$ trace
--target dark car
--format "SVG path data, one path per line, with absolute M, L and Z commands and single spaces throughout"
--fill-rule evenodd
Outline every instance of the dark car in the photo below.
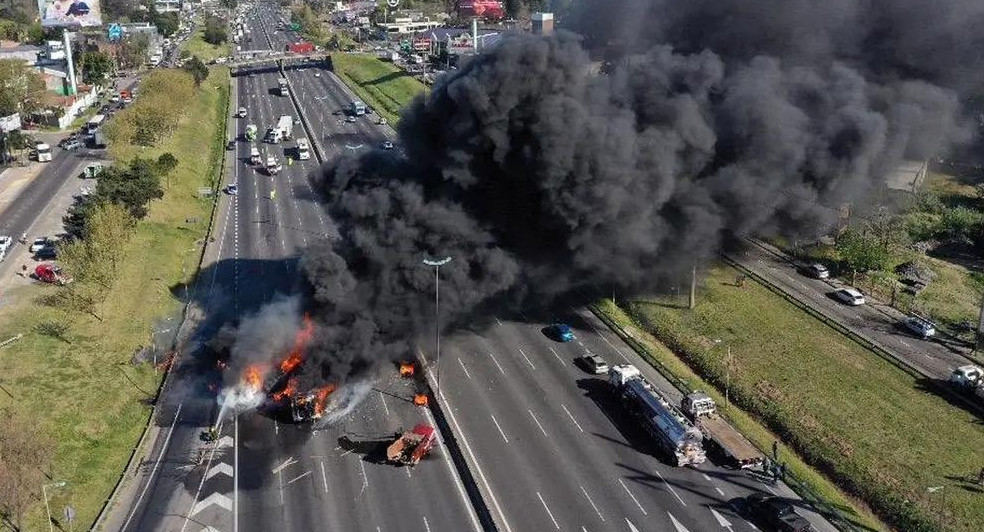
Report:
M 79 1 L 75 1 L 69 8 L 66 13 L 68 15 L 79 16 L 83 16 L 89 14 L 90 8 L 87 3 Z
M 796 512 L 792 504 L 785 499 L 761 493 L 755 493 L 745 498 L 746 512 L 751 519 L 767 527 L 767 529 L 782 532 L 808 532 L 812 530 L 810 523 L 803 517 Z
M 552 339 L 562 342 L 569 342 L 575 340 L 575 336 L 570 326 L 562 323 L 553 324 L 545 328 L 544 333 Z
M 35 260 L 53 260 L 57 258 L 57 251 L 55 247 L 49 245 L 42 248 L 35 253 Z

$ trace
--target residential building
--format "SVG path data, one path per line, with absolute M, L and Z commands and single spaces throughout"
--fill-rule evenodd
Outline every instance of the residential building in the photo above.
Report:
M 427 17 L 416 19 L 409 17 L 397 17 L 390 22 L 378 24 L 387 34 L 406 34 L 422 32 L 441 26 L 441 22 L 431 20 Z
M 154 7 L 156 11 L 160 13 L 171 12 L 180 12 L 182 8 L 182 0 L 154 0 Z

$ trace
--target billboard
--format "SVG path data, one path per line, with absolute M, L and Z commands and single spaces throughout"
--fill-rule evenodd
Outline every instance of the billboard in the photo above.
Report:
M 21 122 L 19 113 L 15 113 L 11 115 L 3 117 L 0 117 L 0 132 L 7 133 L 17 130 L 21 128 Z
M 98 26 L 102 24 L 99 0 L 38 0 L 38 4 L 42 25 L 46 27 L 80 27 Z

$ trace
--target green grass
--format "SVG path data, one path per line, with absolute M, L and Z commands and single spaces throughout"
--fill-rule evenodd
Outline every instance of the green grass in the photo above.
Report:
M 842 488 L 871 506 L 882 519 L 903 530 L 977 530 L 984 519 L 983 491 L 959 479 L 974 475 L 984 464 L 984 426 L 971 414 L 922 389 L 916 379 L 844 337 L 755 282 L 748 282 L 741 289 L 731 285 L 737 271 L 721 266 L 710 271 L 702 287 L 697 307 L 692 311 L 681 308 L 675 302 L 658 298 L 628 302 L 624 307 L 635 320 L 683 358 L 686 363 L 720 389 L 725 385 L 725 346 L 732 347 L 733 359 L 730 379 L 732 401 L 761 420 L 810 463 L 835 480 Z M 928 493 L 926 487 L 945 485 L 946 500 Z
M 0 374 L 4 386 L 15 398 L 0 393 L 0 403 L 36 414 L 38 419 L 57 441 L 57 451 L 50 473 L 56 480 L 67 480 L 67 487 L 51 491 L 51 506 L 60 510 L 69 503 L 77 509 L 77 529 L 88 528 L 112 490 L 149 417 L 150 409 L 143 401 L 156 390 L 160 377 L 148 364 L 136 366 L 129 363 L 136 349 L 149 343 L 153 324 L 159 319 L 178 316 L 181 304 L 168 288 L 193 276 L 201 250 L 196 242 L 203 238 L 212 203 L 194 198 L 195 191 L 215 179 L 210 173 L 220 156 L 228 95 L 228 70 L 217 68 L 206 82 L 175 135 L 158 148 L 113 147 L 114 157 L 153 156 L 169 151 L 180 159 L 164 198 L 151 204 L 149 217 L 139 222 L 132 240 L 127 244 L 118 278 L 96 310 L 102 321 L 85 314 L 68 312 L 42 305 L 40 297 L 59 288 L 51 286 L 26 286 L 4 294 L 4 306 L 0 308 L 0 340 L 23 332 L 23 339 L 0 350 Z M 68 343 L 37 334 L 37 324 L 50 320 L 69 324 Z M 30 514 L 26 530 L 45 530 L 43 505 L 38 504 Z
M 640 327 L 636 321 L 621 308 L 612 304 L 611 300 L 606 299 L 596 304 L 596 309 L 631 335 L 641 347 L 638 352 L 672 381 L 676 382 L 684 389 L 705 391 L 720 405 L 722 414 L 755 445 L 766 454 L 771 453 L 771 444 L 779 438 L 753 417 L 739 408 L 727 406 L 725 395 L 713 387 L 664 344 L 646 330 Z M 799 489 L 802 495 L 812 501 L 820 500 L 826 505 L 834 508 L 854 525 L 864 529 L 881 530 L 887 529 L 863 504 L 848 495 L 789 449 L 785 444 L 779 444 L 780 457 L 787 465 L 788 474 L 797 479 L 807 490 Z
M 363 101 L 372 107 L 391 124 L 396 124 L 399 119 L 399 111 L 417 96 L 426 92 L 426 86 L 393 64 L 382 61 L 373 55 L 332 53 L 331 58 L 334 71 Z
M 196 22 L 195 32 L 188 38 L 183 47 L 183 49 L 188 51 L 191 56 L 196 56 L 201 60 L 206 63 L 220 57 L 227 57 L 231 55 L 232 46 L 231 41 L 232 35 L 229 36 L 230 41 L 217 46 L 207 43 L 204 39 L 204 21 L 200 20 Z

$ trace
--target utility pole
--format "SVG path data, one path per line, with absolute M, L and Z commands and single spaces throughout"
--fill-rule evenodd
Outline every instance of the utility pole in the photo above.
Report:
M 689 301 L 689 309 L 694 309 L 696 304 L 696 290 L 697 280 L 696 273 L 697 267 L 696 262 L 692 269 L 692 274 L 690 290 Z
M 50 507 L 46 491 L 46 487 L 63 487 L 67 484 L 65 481 L 55 482 L 56 483 L 46 484 L 42 485 L 43 496 L 45 504 L 48 521 L 49 528 L 49 532 L 54 532 L 52 522 Z
M 435 323 L 436 357 L 436 367 L 437 365 L 436 378 L 437 388 L 436 393 L 440 393 L 440 324 L 439 320 L 440 316 L 439 311 L 439 270 L 440 266 L 447 264 L 453 259 L 449 256 L 445 258 L 437 260 L 433 260 L 426 258 L 422 261 L 426 265 L 435 267 Z

